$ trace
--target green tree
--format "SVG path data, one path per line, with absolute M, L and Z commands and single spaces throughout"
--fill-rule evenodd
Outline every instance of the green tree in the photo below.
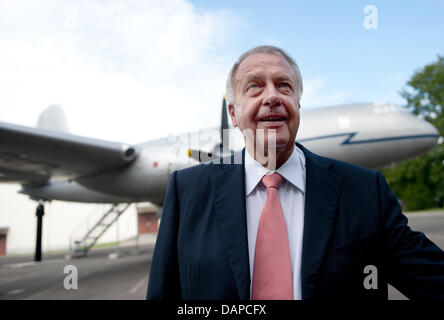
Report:
M 416 210 L 425 209 L 433 207 L 442 207 L 444 204 L 444 145 L 441 140 L 438 145 L 428 153 L 414 159 L 399 164 L 394 167 L 383 169 L 382 171 L 395 195 L 402 200 L 403 205 L 406 210 Z M 438 129 L 441 137 L 444 137 L 444 56 L 438 56 L 437 61 L 427 65 L 421 69 L 417 70 L 407 84 L 408 86 L 400 93 L 407 101 L 406 107 L 415 114 L 423 117 Z

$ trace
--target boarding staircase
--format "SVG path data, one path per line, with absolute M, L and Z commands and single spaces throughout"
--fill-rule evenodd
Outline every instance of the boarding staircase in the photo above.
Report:
M 115 204 L 110 207 L 98 220 L 86 233 L 80 241 L 75 241 L 73 248 L 71 248 L 68 256 L 71 258 L 86 256 L 88 252 L 96 243 L 105 232 L 117 221 L 121 214 L 127 210 L 130 204 Z

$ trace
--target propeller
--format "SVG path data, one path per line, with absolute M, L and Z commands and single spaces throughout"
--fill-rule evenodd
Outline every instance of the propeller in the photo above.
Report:
M 226 101 L 226 97 L 224 94 L 222 104 L 221 120 L 220 131 L 220 144 L 216 144 L 213 149 L 213 152 L 208 153 L 203 151 L 190 149 L 188 151 L 188 156 L 201 162 L 203 158 L 202 156 L 203 152 L 205 155 L 205 159 L 209 160 L 217 158 L 223 155 L 223 150 L 229 150 L 229 135 L 227 130 L 224 138 L 224 131 L 229 129 L 228 119 L 228 115 Z
M 228 121 L 228 117 L 226 101 L 226 97 L 225 95 L 223 96 L 222 107 L 221 119 L 220 134 L 221 142 L 219 146 L 218 147 L 219 154 L 223 154 L 224 149 L 225 150 L 229 150 L 229 137 L 228 130 L 224 138 L 224 131 L 229 129 Z M 215 146 L 215 150 L 216 148 L 218 146 Z

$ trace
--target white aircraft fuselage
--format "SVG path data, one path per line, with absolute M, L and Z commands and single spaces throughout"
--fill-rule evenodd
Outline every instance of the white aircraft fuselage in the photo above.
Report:
M 314 153 L 373 169 L 379 168 L 423 154 L 435 146 L 439 136 L 438 131 L 429 123 L 401 108 L 387 104 L 380 105 L 372 104 L 351 104 L 340 106 L 301 110 L 301 121 L 296 140 Z M 99 203 L 141 202 L 148 201 L 162 205 L 169 178 L 173 171 L 199 164 L 198 160 L 190 157 L 190 149 L 211 152 L 220 142 L 219 128 L 212 128 L 177 136 L 172 136 L 144 143 L 134 146 L 136 156 L 133 161 L 117 169 L 70 179 L 51 179 L 44 184 L 24 186 L 21 192 L 35 199 Z M 232 151 L 240 151 L 244 146 L 244 137 L 237 128 L 231 128 L 230 143 Z M 200 143 L 196 146 L 196 137 L 200 137 Z

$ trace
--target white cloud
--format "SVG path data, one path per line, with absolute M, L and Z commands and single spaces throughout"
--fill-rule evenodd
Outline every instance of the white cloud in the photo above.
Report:
M 327 90 L 328 85 L 326 85 L 328 78 L 324 76 L 311 79 L 303 80 L 304 87 L 304 91 L 301 100 L 301 108 L 307 108 L 320 107 L 331 106 L 344 103 L 348 103 L 352 102 L 350 93 L 346 91 L 340 91 L 332 92 Z
M 105 1 L 94 0 L 76 1 L 60 0 L 32 1 L 21 0 L 0 2 L 0 121 L 4 121 L 32 126 L 36 123 L 39 113 L 50 104 L 59 103 L 66 111 L 73 133 L 133 143 L 169 134 L 187 131 L 219 124 L 220 107 L 226 74 L 232 62 L 222 57 L 230 57 L 227 44 L 240 19 L 232 12 L 225 10 L 204 11 L 196 10 L 193 5 L 183 0 L 153 1 Z

